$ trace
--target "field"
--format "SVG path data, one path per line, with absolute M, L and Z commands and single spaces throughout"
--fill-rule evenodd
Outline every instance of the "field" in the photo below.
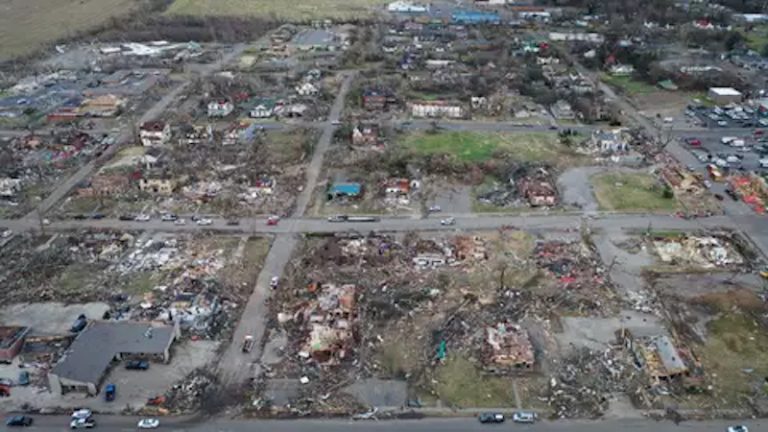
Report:
M 768 43 L 768 26 L 755 26 L 753 30 L 749 32 L 742 32 L 746 40 L 747 46 L 751 49 L 759 53 L 761 53 L 763 49 Z
M 615 87 L 621 88 L 624 92 L 630 95 L 645 94 L 657 91 L 656 87 L 640 81 L 635 80 L 628 76 L 612 76 L 604 73 L 601 78 L 604 82 Z
M 72 36 L 105 23 L 111 18 L 127 14 L 141 5 L 143 0 L 4 0 L 0 6 L 0 62 L 33 51 L 60 38 Z
M 676 198 L 664 198 L 663 189 L 652 176 L 645 174 L 611 173 L 607 174 L 600 174 L 592 177 L 595 196 L 602 210 L 612 210 L 623 211 L 632 210 L 673 211 L 679 208 Z
M 366 17 L 371 15 L 374 7 L 384 4 L 381 0 L 316 0 L 294 3 L 277 0 L 175 0 L 168 10 L 167 14 L 180 15 L 209 16 L 213 15 L 230 16 L 243 16 L 243 15 L 299 21 L 328 18 L 336 18 L 341 19 Z
M 560 145 L 556 134 L 544 132 L 536 133 L 486 133 L 466 132 L 432 133 L 420 133 L 407 136 L 403 143 L 405 148 L 419 155 L 442 154 L 448 154 L 454 156 L 458 161 L 480 163 L 491 160 L 497 152 L 505 152 L 510 154 L 517 160 L 521 162 L 546 162 L 554 164 L 565 163 L 569 155 L 566 148 Z

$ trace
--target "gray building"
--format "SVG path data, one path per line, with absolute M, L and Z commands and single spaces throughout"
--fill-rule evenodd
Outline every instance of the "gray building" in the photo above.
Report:
M 126 321 L 122 322 L 93 321 L 83 330 L 78 335 L 63 356 L 48 374 L 49 389 L 52 393 L 61 394 L 77 392 L 95 395 L 110 368 L 112 362 L 126 358 L 140 358 L 168 362 L 170 358 L 170 348 L 173 342 L 179 335 L 178 325 L 169 326 L 155 323 Z

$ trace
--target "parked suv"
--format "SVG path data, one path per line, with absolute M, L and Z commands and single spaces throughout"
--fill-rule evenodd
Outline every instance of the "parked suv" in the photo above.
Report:
M 149 369 L 149 362 L 145 360 L 131 360 L 126 363 L 126 364 L 125 368 L 131 370 L 145 370 Z

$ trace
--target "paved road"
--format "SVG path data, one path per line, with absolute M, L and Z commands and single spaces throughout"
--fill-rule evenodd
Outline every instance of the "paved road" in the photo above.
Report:
M 296 207 L 294 211 L 294 215 L 303 215 L 305 212 L 318 181 L 325 154 L 329 148 L 336 128 L 334 123 L 338 122 L 342 111 L 344 107 L 344 102 L 354 76 L 354 72 L 344 72 L 345 77 L 338 94 L 331 109 L 329 117 L 329 121 L 325 123 L 321 136 L 318 141 L 311 161 L 307 170 L 307 180 L 304 188 L 297 198 Z
M 460 418 L 444 419 L 428 418 L 417 420 L 353 421 L 344 419 L 338 420 L 247 420 L 241 421 L 218 419 L 210 419 L 203 421 L 180 421 L 172 419 L 161 419 L 160 430 L 199 432 L 348 432 L 364 430 L 378 432 L 490 432 L 499 431 L 566 432 L 724 432 L 732 422 L 722 421 L 692 422 L 683 422 L 678 425 L 667 421 L 657 421 L 645 419 L 628 419 L 591 421 L 573 420 L 558 422 L 542 422 L 532 425 L 502 424 L 498 425 L 483 425 L 471 418 Z M 112 432 L 135 431 L 138 419 L 133 417 L 97 416 L 98 430 L 106 430 Z M 31 432 L 60 431 L 66 429 L 68 418 L 59 416 L 37 416 L 35 425 L 25 429 Z M 749 427 L 752 432 L 765 431 L 768 424 L 760 419 L 740 423 Z
M 297 242 L 296 238 L 288 233 L 276 237 L 269 251 L 255 285 L 253 292 L 246 305 L 240 320 L 235 329 L 232 341 L 218 363 L 217 372 L 221 381 L 225 385 L 224 392 L 229 387 L 245 383 L 248 379 L 257 377 L 260 372 L 259 362 L 261 357 L 262 349 L 260 342 L 266 328 L 266 302 L 271 292 L 270 281 L 273 276 L 280 276 L 289 260 Z M 255 343 L 251 353 L 243 353 L 241 349 L 243 339 L 247 334 L 254 337 Z

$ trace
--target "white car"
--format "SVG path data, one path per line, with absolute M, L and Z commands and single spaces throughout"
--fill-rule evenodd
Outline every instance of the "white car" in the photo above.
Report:
M 734 426 L 730 426 L 727 428 L 727 432 L 749 432 L 747 427 L 742 425 L 736 425 Z
M 140 214 L 136 216 L 134 220 L 137 221 L 142 222 L 146 222 L 150 220 L 151 219 L 149 215 L 145 214 Z
M 71 417 L 73 419 L 86 419 L 92 416 L 92 411 L 89 409 L 79 409 L 72 412 Z
M 513 422 L 518 423 L 534 423 L 537 418 L 537 414 L 533 412 L 528 412 L 523 411 L 519 412 L 515 412 L 512 417 Z
M 73 419 L 70 423 L 70 429 L 81 429 L 85 428 L 87 429 L 94 428 L 96 425 L 95 421 L 91 417 L 87 418 Z
M 154 429 L 158 427 L 160 423 L 158 419 L 152 418 L 147 418 L 139 420 L 138 425 L 137 425 L 139 429 Z
M 5 238 L 6 238 L 10 237 L 13 233 L 14 232 L 10 229 L 7 229 L 1 232 L 0 237 Z
M 197 224 L 203 226 L 212 225 L 213 221 L 211 219 L 203 218 L 204 219 L 199 219 L 197 222 Z
M 186 225 L 186 223 L 185 219 L 178 219 L 174 221 L 174 225 Z
M 277 276 L 273 276 L 270 281 L 270 287 L 274 289 L 275 289 L 278 287 L 279 283 L 279 277 Z
M 447 226 L 450 225 L 454 225 L 455 223 L 455 218 L 453 217 L 450 217 L 443 219 L 440 221 L 441 225 Z

